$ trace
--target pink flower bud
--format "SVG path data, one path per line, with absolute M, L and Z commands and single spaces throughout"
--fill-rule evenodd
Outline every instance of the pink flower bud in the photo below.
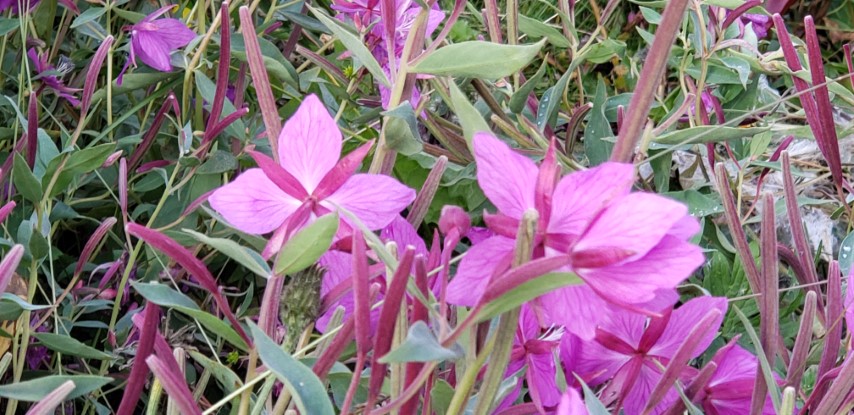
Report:
M 444 235 L 448 235 L 453 229 L 457 229 L 460 235 L 463 235 L 467 233 L 471 226 L 471 220 L 468 214 L 461 207 L 450 205 L 445 205 L 442 209 L 439 221 L 439 229 Z

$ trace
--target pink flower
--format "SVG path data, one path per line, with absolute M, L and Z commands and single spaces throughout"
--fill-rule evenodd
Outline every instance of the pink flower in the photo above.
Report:
M 131 33 L 130 62 L 135 68 L 137 65 L 136 58 L 137 56 L 147 65 L 161 72 L 168 72 L 172 70 L 172 66 L 170 62 L 172 52 L 185 46 L 195 38 L 195 33 L 186 26 L 181 20 L 173 18 L 156 19 L 176 6 L 170 5 L 162 8 L 147 16 L 137 23 L 128 28 Z M 119 77 L 120 79 L 128 67 L 127 63 Z
M 733 341 L 717 351 L 712 361 L 717 364 L 717 369 L 705 388 L 701 391 L 698 399 L 705 413 L 711 415 L 735 415 L 749 413 L 751 408 L 752 392 L 757 372 L 758 361 L 756 357 L 739 346 Z M 765 415 L 774 415 L 775 411 L 769 394 L 762 412 Z
M 854 333 L 854 282 L 849 278 L 847 286 L 844 304 L 846 324 L 848 329 L 848 333 Z
M 211 206 L 233 226 L 241 231 L 253 234 L 263 234 L 276 231 L 265 252 L 266 257 L 277 251 L 289 234 L 311 222 L 317 217 L 330 213 L 340 206 L 357 216 L 371 230 L 381 229 L 393 221 L 404 208 L 414 200 L 415 192 L 389 176 L 370 174 L 354 174 L 373 142 L 364 145 L 339 160 L 342 148 L 342 135 L 335 122 L 316 95 L 308 95 L 293 116 L 286 122 L 278 140 L 279 164 L 259 152 L 250 152 L 260 167 L 247 170 L 230 183 L 214 191 L 209 199 Z
M 520 319 L 508 367 L 505 376 L 513 375 L 525 366 L 525 378 L 531 399 L 541 413 L 545 413 L 545 408 L 556 407 L 562 398 L 556 382 L 557 366 L 555 362 L 555 353 L 558 348 L 563 331 L 560 329 L 548 331 L 545 335 L 541 335 L 540 325 L 533 310 L 523 305 L 520 315 Z M 521 381 L 517 388 L 521 388 Z
M 661 378 L 663 369 L 673 357 L 695 325 L 713 309 L 719 309 L 721 314 L 697 341 L 690 358 L 696 358 L 707 348 L 715 337 L 727 307 L 727 298 L 709 297 L 698 297 L 687 302 L 680 307 L 659 317 L 653 317 L 648 321 L 643 315 L 617 310 L 609 314 L 609 318 L 597 330 L 595 340 L 584 343 L 574 370 L 592 386 L 611 380 L 609 385 L 602 391 L 603 400 L 619 399 L 627 415 L 639 414 L 647 403 L 650 393 Z M 679 397 L 675 389 L 671 389 L 658 406 L 657 414 Z M 694 371 L 686 367 L 681 376 L 687 379 Z
M 473 147 L 478 169 L 478 182 L 488 198 L 499 210 L 499 214 L 485 214 L 484 219 L 495 235 L 473 246 L 462 261 L 448 288 L 448 302 L 472 307 L 480 298 L 490 281 L 508 269 L 515 243 L 515 235 L 524 210 L 535 209 L 540 213 L 534 252 L 535 258 L 562 255 L 570 255 L 570 265 L 564 270 L 576 273 L 587 284 L 559 289 L 543 296 L 534 303 L 542 310 L 548 323 L 565 326 L 567 330 L 585 339 L 592 339 L 597 324 L 603 317 L 602 309 L 609 303 L 636 310 L 659 310 L 670 306 L 676 299 L 674 288 L 694 271 L 704 260 L 700 249 L 686 241 L 700 229 L 697 220 L 689 216 L 684 205 L 658 195 L 632 192 L 633 168 L 630 164 L 608 163 L 560 178 L 553 146 L 539 168 L 529 159 L 515 152 L 501 141 L 487 133 L 477 133 L 474 138 Z
M 352 289 L 352 283 L 350 279 L 352 275 L 352 253 L 337 251 L 329 251 L 320 258 L 319 263 L 326 271 L 323 277 L 321 289 L 322 305 L 323 314 L 317 319 L 316 327 L 320 332 L 325 333 L 329 322 L 335 309 L 340 306 L 344 308 L 344 314 L 345 318 L 353 312 L 355 306 Z M 415 247 L 415 254 L 428 255 L 425 243 L 418 235 L 416 230 L 405 219 L 398 215 L 392 222 L 381 231 L 380 236 L 384 242 L 394 241 L 400 250 L 409 245 Z M 386 287 L 385 282 L 385 266 L 381 265 L 373 270 L 376 277 L 370 282 L 378 282 L 381 288 L 376 300 L 383 299 Z M 373 308 L 370 315 L 371 333 L 375 331 L 381 308 Z
M 37 79 L 41 81 L 43 85 L 39 88 L 39 92 L 45 88 L 49 88 L 55 92 L 58 96 L 65 99 L 75 107 L 80 105 L 80 101 L 73 94 L 81 90 L 79 89 L 67 87 L 60 77 L 68 73 L 73 69 L 73 65 L 63 64 L 60 58 L 61 63 L 59 69 L 48 63 L 48 54 L 38 54 L 34 48 L 30 48 L 27 53 L 34 66 L 34 70 L 37 75 Z

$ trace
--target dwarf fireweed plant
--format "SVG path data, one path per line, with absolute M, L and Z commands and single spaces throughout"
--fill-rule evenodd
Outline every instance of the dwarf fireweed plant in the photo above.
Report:
M 324 2 L 230 1 L 167 3 L 43 1 L 0 2 L 0 92 L 0 411 L 10 414 L 446 414 L 839 414 L 854 410 L 854 289 L 849 281 L 854 261 L 848 150 L 854 107 L 849 7 L 845 2 L 746 1 L 582 2 L 343 0 Z

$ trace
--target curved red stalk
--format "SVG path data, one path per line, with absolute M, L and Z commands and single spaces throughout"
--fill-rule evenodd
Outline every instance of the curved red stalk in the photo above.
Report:
M 131 155 L 128 165 L 129 171 L 134 171 L 152 144 L 165 118 L 166 113 L 172 106 L 173 108 L 176 101 L 175 93 L 170 93 L 154 117 L 152 123 L 140 143 Z
M 79 275 L 83 268 L 83 267 L 92 255 L 97 247 L 109 231 L 116 224 L 117 219 L 113 217 L 109 217 L 102 222 L 95 230 L 87 241 L 81 253 L 76 267 L 75 268 L 74 275 Z
M 231 323 L 236 332 L 252 348 L 252 342 L 231 310 L 227 301 L 222 295 L 214 278 L 203 263 L 189 251 L 175 241 L 158 231 L 150 229 L 135 223 L 129 223 L 126 227 L 128 233 L 144 241 L 151 246 L 165 253 L 180 265 L 189 273 L 194 276 L 203 287 L 210 292 L 220 310 Z
M 142 317 L 141 330 L 134 361 L 132 365 L 127 385 L 124 390 L 121 402 L 116 415 L 130 415 L 134 413 L 142 391 L 145 385 L 149 369 L 145 362 L 147 358 L 151 355 L 154 349 L 155 338 L 157 333 L 157 329 L 160 318 L 160 307 L 153 303 L 147 302 Z
M 218 122 L 221 115 L 227 90 L 231 56 L 231 28 L 229 12 L 229 1 L 224 1 L 221 6 L 220 15 L 221 19 L 220 42 L 220 52 L 215 93 L 205 131 L 205 140 L 209 140 L 216 135 L 209 133 Z
M 81 100 L 81 108 L 80 113 L 81 119 L 85 117 L 90 106 L 92 97 L 94 93 L 100 71 L 105 59 L 114 40 L 113 36 L 109 35 L 104 39 L 91 60 L 85 79 Z

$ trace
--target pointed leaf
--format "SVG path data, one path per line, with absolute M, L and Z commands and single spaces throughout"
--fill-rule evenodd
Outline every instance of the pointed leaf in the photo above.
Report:
M 426 74 L 487 79 L 499 79 L 514 74 L 529 64 L 538 54 L 546 40 L 542 40 L 538 43 L 526 45 L 505 45 L 483 41 L 471 41 L 454 44 L 436 50 L 422 60 L 412 68 L 413 72 Z
M 12 171 L 15 187 L 24 199 L 34 203 L 39 203 L 43 196 L 42 187 L 28 166 L 26 162 L 20 154 L 15 154 L 14 158 Z
M 259 254 L 231 240 L 222 238 L 212 238 L 189 229 L 181 229 L 185 232 L 200 242 L 207 244 L 221 252 L 261 277 L 268 278 L 271 274 L 271 270 L 267 264 Z
M 51 350 L 72 356 L 80 357 L 88 359 L 109 360 L 115 358 L 110 354 L 103 352 L 85 344 L 69 336 L 51 333 L 32 333 L 32 337 L 36 338 L 41 344 Z
M 463 352 L 457 344 L 455 348 L 448 348 L 442 347 L 432 330 L 422 321 L 417 321 L 410 328 L 404 341 L 396 348 L 387 354 L 381 357 L 378 361 L 382 363 L 427 362 L 438 361 L 450 361 L 458 359 L 463 356 Z
M 276 260 L 275 271 L 277 275 L 291 274 L 301 271 L 315 263 L 330 247 L 339 225 L 339 217 L 337 213 L 332 213 L 319 218 L 296 234 L 285 243 Z
M 73 376 L 67 375 L 56 375 L 39 378 L 32 380 L 0 385 L 0 397 L 30 402 L 34 402 L 39 401 L 66 382 L 73 381 L 76 385 L 74 389 L 66 398 L 71 399 L 81 396 L 98 389 L 114 380 L 108 377 L 84 375 Z
M 304 364 L 285 352 L 256 325 L 250 323 L 251 332 L 260 358 L 265 365 L 282 381 L 293 396 L 297 407 L 302 414 L 323 415 L 334 415 L 335 413 L 325 387 L 314 373 Z

